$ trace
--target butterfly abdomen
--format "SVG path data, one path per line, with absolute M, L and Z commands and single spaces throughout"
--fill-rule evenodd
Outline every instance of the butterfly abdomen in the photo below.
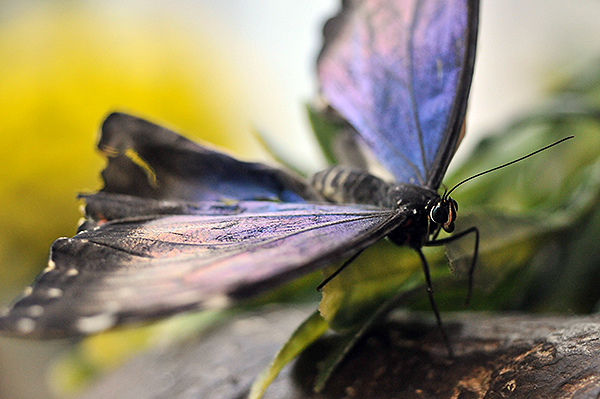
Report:
M 384 207 L 390 207 L 388 192 L 391 185 L 383 180 L 365 171 L 345 166 L 336 166 L 314 174 L 310 180 L 310 184 L 327 200 L 334 203 L 362 204 L 366 204 Z

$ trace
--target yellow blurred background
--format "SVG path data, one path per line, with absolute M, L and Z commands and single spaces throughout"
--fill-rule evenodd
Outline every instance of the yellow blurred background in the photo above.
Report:
M 104 116 L 112 110 L 128 111 L 220 145 L 225 145 L 248 157 L 265 157 L 251 136 L 255 127 L 296 149 L 289 159 L 301 169 L 315 170 L 320 160 L 314 153 L 301 103 L 314 95 L 313 64 L 319 45 L 322 22 L 337 9 L 337 1 L 233 1 L 97 1 L 55 1 L 0 2 L 0 223 L 0 300 L 4 304 L 21 291 L 45 265 L 51 242 L 58 237 L 73 235 L 80 215 L 75 197 L 78 192 L 97 190 L 103 161 L 95 152 L 96 133 Z M 490 2 L 483 0 L 481 40 L 469 118 L 473 130 L 482 131 L 509 120 L 538 98 L 558 67 L 570 68 L 600 54 L 600 26 L 596 20 L 600 6 L 593 0 L 576 2 L 543 0 Z M 49 398 L 44 379 L 46 360 L 62 348 L 60 343 L 31 343 L 5 339 L 0 340 L 0 398 Z
M 0 171 L 0 260 L 11 263 L 9 272 L 4 268 L 0 284 L 9 289 L 23 283 L 23 273 L 31 275 L 23 265 L 35 262 L 42 266 L 50 242 L 59 235 L 73 234 L 79 214 L 74 195 L 79 191 L 99 189 L 98 173 L 104 163 L 94 150 L 97 129 L 107 112 L 117 109 L 130 111 L 172 124 L 185 131 L 202 135 L 210 141 L 245 148 L 248 137 L 248 114 L 242 99 L 246 98 L 243 87 L 217 47 L 208 40 L 184 31 L 167 19 L 110 21 L 111 15 L 99 13 L 83 3 L 51 3 L 25 10 L 0 27 L 0 88 L 1 136 L 0 157 L 5 165 Z
M 72 2 L 40 2 L 20 6 L 3 17 L 0 27 L 0 156 L 3 166 L 0 170 L 0 291 L 3 304 L 19 292 L 45 264 L 50 243 L 57 237 L 74 234 L 80 214 L 75 197 L 77 192 L 100 189 L 98 174 L 104 162 L 94 151 L 97 130 L 102 119 L 112 109 L 126 110 L 170 123 L 188 132 L 199 134 L 211 141 L 244 149 L 248 144 L 249 115 L 243 99 L 247 98 L 239 79 L 217 45 L 206 38 L 177 26 L 176 20 L 158 14 L 136 19 L 129 15 L 114 15 L 96 4 Z M 37 397 L 44 387 L 43 374 L 34 372 L 44 365 L 45 345 L 7 341 L 0 352 L 1 397 Z

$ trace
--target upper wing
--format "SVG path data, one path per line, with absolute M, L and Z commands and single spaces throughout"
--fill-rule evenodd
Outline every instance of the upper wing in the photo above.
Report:
M 120 113 L 113 113 L 107 117 L 103 124 L 98 147 L 108 158 L 108 164 L 102 174 L 105 184 L 103 192 L 131 195 L 147 198 L 192 201 L 206 201 L 227 199 L 244 200 L 260 200 L 264 199 L 288 202 L 297 202 L 307 200 L 318 200 L 319 196 L 301 179 L 280 169 L 272 168 L 262 164 L 243 162 L 224 154 L 199 145 L 165 128 L 135 117 Z
M 0 318 L 0 329 L 4 333 L 41 338 L 53 338 L 98 332 L 127 321 L 144 320 L 187 310 L 227 305 L 230 301 L 248 297 L 283 283 L 289 279 L 324 266 L 342 257 L 351 255 L 380 239 L 405 220 L 405 216 L 400 212 L 359 205 L 351 206 L 303 204 L 287 204 L 267 202 L 240 202 L 228 205 L 218 202 L 206 202 L 187 208 L 183 215 L 141 216 L 104 223 L 69 238 L 59 239 L 53 243 L 48 267 L 37 277 L 34 283 Z M 147 207 L 169 209 L 169 203 L 158 201 Z M 127 202 L 127 196 L 118 199 Z
M 424 185 L 437 190 L 460 139 L 474 64 L 478 18 L 478 0 L 348 0 L 343 3 L 342 11 L 326 24 L 324 31 L 325 43 L 317 61 L 322 93 L 326 100 L 352 124 L 383 166 L 393 174 L 397 181 Z

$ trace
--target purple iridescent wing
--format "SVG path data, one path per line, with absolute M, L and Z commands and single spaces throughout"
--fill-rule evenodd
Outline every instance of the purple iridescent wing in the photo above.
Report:
M 404 220 L 404 215 L 398 212 L 365 206 L 343 206 L 339 205 L 242 201 L 234 203 L 211 202 L 179 204 L 178 214 L 168 215 L 178 203 L 166 201 L 131 199 L 135 201 L 148 201 L 144 208 L 166 213 L 158 217 L 142 216 L 106 222 L 69 238 L 58 239 L 52 246 L 48 267 L 13 305 L 0 318 L 0 329 L 3 333 L 40 338 L 54 338 L 99 332 L 124 322 L 144 320 L 194 309 L 227 306 L 229 302 L 249 297 L 356 252 L 383 237 Z M 104 206 L 112 200 L 125 205 L 132 197 L 109 193 L 101 202 Z
M 1 333 L 42 338 L 60 337 L 99 332 L 124 322 L 145 320 L 189 310 L 221 306 L 262 292 L 356 252 L 383 237 L 406 218 L 401 211 L 358 205 L 341 205 L 310 203 L 305 201 L 318 197 L 304 181 L 285 172 L 256 163 L 246 163 L 198 145 L 168 130 L 137 118 L 122 114 L 111 114 L 103 125 L 99 147 L 108 157 L 108 165 L 102 173 L 106 186 L 98 193 L 82 196 L 86 202 L 86 220 L 75 237 L 58 239 L 52 245 L 48 266 L 13 304 L 0 314 Z
M 289 202 L 302 202 L 306 200 L 319 200 L 318 195 L 299 178 L 283 170 L 256 163 L 242 162 L 222 153 L 199 145 L 165 128 L 136 117 L 120 113 L 113 113 L 107 117 L 102 127 L 98 148 L 108 159 L 108 165 L 102 173 L 105 185 L 101 192 L 123 194 L 146 198 L 189 201 L 238 200 L 271 200 Z
M 327 102 L 351 123 L 382 165 L 391 172 L 397 181 L 417 184 L 437 189 L 460 140 L 473 69 L 477 30 L 478 0 L 348 0 L 343 3 L 342 11 L 325 25 L 325 43 L 317 62 L 322 94 Z

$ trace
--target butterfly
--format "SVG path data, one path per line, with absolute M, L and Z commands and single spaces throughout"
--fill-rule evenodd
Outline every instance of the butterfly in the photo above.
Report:
M 85 195 L 85 220 L 74 237 L 57 239 L 51 246 L 48 265 L 16 301 L 0 315 L 1 333 L 38 338 L 58 338 L 96 333 L 127 322 L 143 321 L 191 310 L 223 307 L 266 291 L 299 276 L 356 255 L 385 236 L 398 245 L 408 245 L 420 254 L 429 288 L 431 283 L 422 247 L 446 242 L 436 238 L 441 229 L 452 233 L 459 205 L 452 199 L 438 193 L 444 174 L 464 132 L 464 121 L 473 70 L 478 22 L 478 0 L 358 0 L 344 1 L 341 11 L 324 26 L 325 41 L 317 63 L 322 98 L 352 126 L 352 142 L 369 153 L 394 177 L 392 183 L 351 165 L 336 165 L 306 180 L 282 169 L 257 163 L 243 162 L 221 152 L 201 146 L 165 128 L 133 116 L 114 112 L 103 122 L 98 148 L 109 159 L 102 173 L 104 187 L 95 194 Z M 476 232 L 472 229 L 450 237 Z

